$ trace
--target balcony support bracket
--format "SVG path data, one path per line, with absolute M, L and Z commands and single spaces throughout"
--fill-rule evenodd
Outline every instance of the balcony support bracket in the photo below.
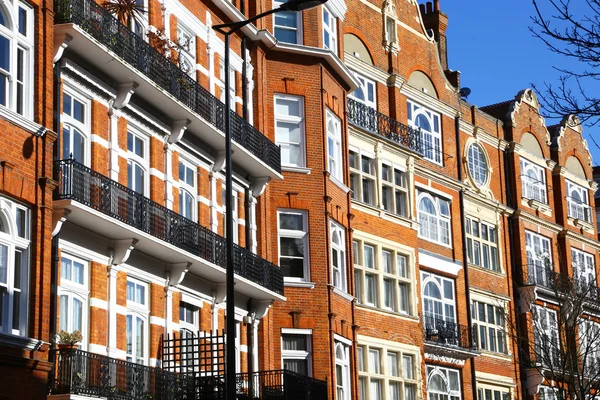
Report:
M 53 226 L 52 237 L 56 236 L 59 232 L 63 224 L 67 219 L 68 216 L 71 212 L 72 211 L 66 208 L 61 208 L 63 209 L 55 209 L 53 212 Z
M 184 133 L 188 127 L 191 123 L 191 120 L 187 119 L 183 120 L 179 120 L 173 121 L 171 128 L 171 132 L 166 141 L 170 144 L 174 144 L 180 141 Z
M 218 152 L 213 165 L 212 170 L 214 173 L 224 170 L 225 166 L 226 157 L 226 153 L 223 151 L 219 151 L 221 152 Z
M 213 287 L 213 295 L 216 304 L 219 304 L 225 301 L 226 297 L 226 284 L 224 283 L 218 283 L 220 284 L 215 284 Z
M 172 286 L 176 286 L 182 283 L 185 276 L 192 264 L 191 262 L 186 262 L 184 263 L 174 263 L 170 264 L 167 268 L 167 287 Z
M 252 194 L 252 196 L 256 198 L 262 195 L 263 194 L 267 184 L 270 180 L 270 177 L 255 177 L 251 179 L 250 186 L 250 190 Z
M 112 261 L 112 265 L 119 265 L 127 261 L 131 253 L 138 241 L 138 239 L 119 239 L 114 241 L 111 248 L 113 252 Z
M 117 87 L 117 93 L 115 99 L 111 103 L 111 109 L 121 109 L 127 106 L 133 94 L 139 85 L 137 82 L 132 81 L 130 82 L 120 83 Z
M 53 64 L 56 64 L 61 58 L 65 50 L 68 46 L 71 41 L 72 41 L 73 37 L 65 33 L 55 35 L 54 40 L 54 51 Z
M 269 309 L 273 303 L 273 301 L 271 300 L 259 300 L 253 299 L 252 302 L 251 312 L 255 313 L 255 318 L 256 320 L 260 320 L 265 317 Z

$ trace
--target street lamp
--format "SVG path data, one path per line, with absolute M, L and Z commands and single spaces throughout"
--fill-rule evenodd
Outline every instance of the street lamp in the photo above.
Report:
M 224 70 L 225 76 L 224 80 L 225 100 L 225 136 L 226 146 L 225 150 L 226 162 L 226 250 L 227 258 L 226 281 L 226 330 L 227 334 L 226 345 L 226 400 L 235 400 L 236 393 L 235 376 L 235 365 L 236 361 L 235 352 L 235 338 L 236 334 L 235 323 L 234 284 L 234 265 L 233 258 L 234 250 L 233 243 L 232 192 L 232 161 L 230 111 L 230 76 L 229 72 L 230 64 L 230 35 L 250 23 L 271 14 L 284 11 L 300 12 L 324 4 L 328 0 L 290 0 L 276 8 L 262 13 L 243 21 L 214 25 L 213 29 L 224 35 Z

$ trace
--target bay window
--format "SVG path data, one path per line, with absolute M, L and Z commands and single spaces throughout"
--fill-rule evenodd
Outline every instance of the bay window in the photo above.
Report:
M 350 186 L 352 191 L 352 195 L 354 199 L 373 206 L 376 204 L 376 170 L 374 158 L 368 154 L 362 153 L 363 154 L 350 150 Z
M 296 210 L 278 210 L 279 260 L 279 265 L 283 270 L 284 279 L 287 281 L 309 281 L 308 244 L 308 223 L 306 211 Z
M 341 122 L 339 118 L 331 111 L 328 108 L 326 112 L 327 136 L 328 168 L 329 173 L 339 182 L 343 183 L 342 149 Z
M 344 227 L 333 221 L 332 220 L 330 223 L 331 247 L 331 255 L 333 283 L 334 287 L 346 292 L 347 290 L 346 252 L 345 241 L 346 232 Z
M 274 98 L 275 141 L 281 148 L 281 162 L 282 166 L 301 167 L 306 167 L 305 157 L 304 132 L 304 104 L 303 97 L 277 94 Z

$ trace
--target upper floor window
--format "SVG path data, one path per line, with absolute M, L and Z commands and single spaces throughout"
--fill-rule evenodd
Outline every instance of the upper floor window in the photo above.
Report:
M 302 44 L 301 25 L 301 12 L 290 12 L 286 11 L 284 12 L 278 12 L 274 14 L 274 35 L 277 40 L 283 42 L 295 44 Z M 273 1 L 273 8 L 278 8 L 285 2 Z
M 483 386 L 478 383 L 477 386 L 477 391 L 478 395 L 477 400 L 511 400 L 511 396 L 508 388 L 497 387 L 493 386 Z
M 27 322 L 28 303 L 29 251 L 30 241 L 19 231 L 19 216 L 26 218 L 22 225 L 29 226 L 29 214 L 28 210 L 4 198 L 0 205 L 0 332 L 23 336 L 27 336 L 28 329 Z M 19 211 L 26 211 L 20 215 Z
M 180 304 L 180 315 L 179 328 L 182 349 L 181 356 L 181 362 L 183 366 L 190 368 L 199 367 L 198 365 L 194 365 L 196 362 L 193 353 L 198 351 L 198 342 L 197 335 L 199 331 L 199 308 L 196 306 L 182 301 Z
M 359 82 L 359 86 L 356 90 L 349 94 L 350 97 L 358 101 L 363 103 L 369 107 L 373 108 L 375 110 L 377 109 L 376 96 L 376 85 L 374 81 L 367 78 L 357 73 L 354 74 Z
M 230 68 L 229 73 L 229 89 L 230 109 L 235 111 L 236 106 L 235 83 L 235 70 L 232 68 Z M 219 81 L 217 85 L 219 86 L 220 90 L 220 101 L 224 103 L 225 101 L 225 73 L 224 64 L 222 61 L 220 64 L 220 77 Z
M 460 374 L 458 370 L 443 367 L 427 365 L 426 369 L 427 373 L 427 400 L 459 400 L 462 398 L 461 393 L 461 387 Z
M 179 164 L 179 185 L 180 203 L 179 214 L 191 220 L 196 220 L 197 209 L 196 192 L 197 194 L 195 174 L 194 170 L 191 166 L 184 162 L 180 161 Z
M 128 187 L 140 194 L 146 194 L 147 179 L 148 161 L 146 158 L 147 150 L 147 140 L 140 135 L 129 131 L 127 144 L 128 154 L 128 159 L 127 163 L 128 167 Z
M 308 244 L 308 224 L 306 211 L 296 210 L 278 210 L 279 256 L 279 266 L 283 269 L 283 273 L 286 281 L 309 281 Z
M 304 120 L 304 103 L 302 97 L 276 94 L 274 98 L 275 108 L 275 141 L 281 148 L 281 160 L 282 166 L 305 167 Z
M 238 203 L 238 194 L 236 191 L 232 191 L 232 197 L 231 201 L 232 207 L 231 217 L 233 221 L 233 239 L 234 243 L 239 244 L 239 236 Z M 223 187 L 222 192 L 222 212 L 221 214 L 222 218 L 223 236 L 226 237 L 227 235 L 226 226 L 227 218 L 226 189 L 227 188 Z
M 184 72 L 194 79 L 196 79 L 195 70 L 196 72 L 196 36 L 192 31 L 178 21 L 177 28 L 177 39 L 178 59 L 179 65 L 183 72 Z
M 17 14 L 10 18 L 8 14 L 14 11 L 0 8 L 0 61 L 0 104 L 26 117 L 31 118 L 33 113 L 33 85 L 34 73 L 33 69 L 34 61 L 33 49 L 34 45 L 33 30 L 33 8 L 23 3 L 18 3 Z
M 281 338 L 281 351 L 283 368 L 306 376 L 312 376 L 312 335 L 306 330 L 285 329 L 282 333 Z
M 543 286 L 548 286 L 550 279 L 550 274 L 552 269 L 551 262 L 551 253 L 550 240 L 547 238 L 531 231 L 526 231 L 526 247 L 529 282 L 540 284 Z
M 336 379 L 336 400 L 350 400 L 351 396 L 350 361 L 350 346 L 336 340 L 335 347 Z
M 419 236 L 425 239 L 445 245 L 450 245 L 450 201 L 433 195 L 426 192 L 419 192 L 418 197 L 418 220 L 420 224 L 419 232 Z
M 562 391 L 558 388 L 547 386 L 540 386 L 539 391 L 539 400 L 556 400 L 565 399 L 563 398 L 565 397 L 557 395 Z
M 126 360 L 132 362 L 143 364 L 147 364 L 148 360 L 148 316 L 149 312 L 148 295 L 148 284 L 129 277 L 127 283 L 127 302 L 126 325 Z
M 592 254 L 584 252 L 574 248 L 571 248 L 573 273 L 575 280 L 581 285 L 587 285 L 596 286 L 596 276 L 594 256 Z
M 600 343 L 598 343 L 598 338 L 600 338 L 600 323 L 589 320 L 581 320 L 578 321 L 580 344 L 580 355 L 581 361 L 587 371 L 587 375 L 591 376 L 595 375 L 600 367 Z
M 468 262 L 475 265 L 494 271 L 499 271 L 498 250 L 496 227 L 492 225 L 472 217 L 466 217 L 465 225 L 467 240 L 467 254 Z
M 87 148 L 87 139 L 90 134 L 89 107 L 89 100 L 83 98 L 75 95 L 70 92 L 63 91 L 63 112 L 61 117 L 63 137 L 62 140 L 62 156 L 64 159 L 71 158 L 82 164 L 87 164 L 88 159 Z
M 404 217 L 408 217 L 408 199 L 407 174 L 404 169 L 403 169 L 384 161 L 381 166 L 381 173 L 382 189 L 381 193 L 382 207 L 387 211 Z
M 431 111 L 424 107 L 408 100 L 408 122 L 409 126 L 420 130 L 424 155 L 424 158 L 437 164 L 442 165 L 442 153 L 441 130 L 441 126 L 440 115 Z
M 331 12 L 327 5 L 322 6 L 323 16 L 323 46 L 337 54 L 337 33 L 336 20 L 334 16 Z
M 343 182 L 342 150 L 341 127 L 340 119 L 327 108 L 326 117 L 327 115 L 327 134 L 328 140 L 327 144 L 328 150 L 328 170 L 332 176 L 340 182 Z
M 567 180 L 566 183 L 567 194 L 568 214 L 569 217 L 590 223 L 592 222 L 592 210 L 589 204 L 588 190 L 578 185 Z
M 507 353 L 506 331 L 505 312 L 504 308 L 478 301 L 473 301 L 472 306 L 473 331 L 475 335 L 475 339 L 479 349 L 492 352 L 503 353 Z
M 522 196 L 527 199 L 531 199 L 542 203 L 547 204 L 546 176 L 543 168 L 522 157 L 520 161 L 522 188 Z
M 417 355 L 400 347 L 391 347 L 360 344 L 357 348 L 359 383 L 358 391 L 360 400 L 381 400 L 386 399 L 401 400 L 415 400 L 417 395 L 417 387 L 418 383 L 416 367 L 417 363 Z
M 534 305 L 533 314 L 535 355 L 537 363 L 548 366 L 559 366 L 561 359 L 559 337 L 558 323 L 556 311 L 546 308 Z
M 484 150 L 480 145 L 476 143 L 472 143 L 468 149 L 468 153 L 467 160 L 469 173 L 472 179 L 476 186 L 481 187 L 487 183 L 489 174 L 489 167 L 486 154 Z
M 87 262 L 78 258 L 69 255 L 63 252 L 61 258 L 61 279 L 58 293 L 60 301 L 60 309 L 59 320 L 60 330 L 71 332 L 78 330 L 84 338 L 81 345 L 85 345 L 87 337 L 87 299 L 89 290 L 87 280 Z
M 423 285 L 423 306 L 424 322 L 426 333 L 435 331 L 439 329 L 444 329 L 448 332 L 455 332 L 454 325 L 456 318 L 456 304 L 454 284 L 454 280 L 437 275 L 425 272 L 421 272 L 421 281 Z M 449 336 L 448 340 L 457 339 Z
M 398 251 L 357 240 L 353 242 L 355 285 L 355 293 L 358 303 L 386 310 L 408 314 L 414 314 L 412 306 L 413 291 L 412 269 L 409 264 L 407 256 Z
M 333 286 L 343 291 L 347 291 L 346 253 L 345 238 L 346 232 L 344 227 L 331 220 L 330 224 L 331 246 L 331 260 L 332 266 Z
M 376 168 L 375 159 L 369 155 L 363 153 L 363 154 L 350 150 L 349 160 L 350 166 L 350 184 L 353 199 L 357 200 L 370 205 L 376 205 Z

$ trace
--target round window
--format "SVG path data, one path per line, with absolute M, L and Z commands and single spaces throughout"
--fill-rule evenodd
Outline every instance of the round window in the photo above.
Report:
M 470 145 L 468 152 L 468 167 L 471 177 L 477 186 L 482 186 L 486 183 L 488 176 L 488 168 L 487 159 L 484 151 L 480 145 L 474 143 Z

